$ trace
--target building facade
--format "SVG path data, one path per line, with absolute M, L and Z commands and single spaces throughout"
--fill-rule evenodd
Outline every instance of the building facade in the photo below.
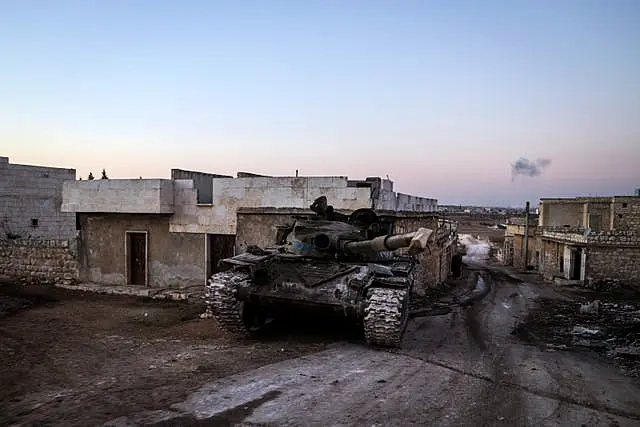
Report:
M 612 285 L 640 286 L 640 197 L 632 196 L 604 197 L 550 198 L 541 199 L 539 220 L 536 232 L 536 243 L 539 254 L 539 271 L 547 280 L 574 281 L 595 288 Z
M 117 179 L 68 182 L 64 184 L 62 211 L 77 215 L 79 280 L 106 285 L 137 285 L 158 288 L 183 288 L 202 285 L 211 274 L 216 271 L 218 261 L 241 250 L 240 238 L 247 235 L 244 225 L 238 228 L 239 209 L 301 209 L 307 211 L 317 197 L 324 195 L 335 208 L 347 212 L 366 207 L 394 207 L 390 211 L 409 209 L 426 214 L 436 210 L 437 200 L 394 193 L 391 181 L 375 178 L 358 181 L 350 180 L 346 177 L 269 177 L 240 172 L 237 178 L 220 175 L 174 169 L 171 176 L 175 179 Z M 247 238 L 252 245 L 263 236 L 254 233 Z

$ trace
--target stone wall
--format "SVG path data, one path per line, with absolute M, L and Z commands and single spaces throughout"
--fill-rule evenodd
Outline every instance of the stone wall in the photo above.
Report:
M 502 260 L 503 264 L 511 266 L 515 265 L 514 264 L 514 255 L 515 251 L 514 244 L 514 235 L 505 235 L 505 239 L 503 245 L 503 249 Z
M 613 207 L 614 212 L 613 219 L 613 227 L 615 230 L 626 231 L 635 231 L 640 232 L 640 197 L 614 197 L 615 201 Z
M 640 247 L 616 247 L 618 248 L 601 246 L 587 248 L 586 284 L 593 287 L 598 287 L 604 284 L 621 284 L 633 286 L 640 288 Z
M 559 240 L 565 242 L 581 245 L 584 245 L 588 243 L 588 237 L 582 234 L 575 233 L 571 232 L 555 231 L 545 230 L 547 229 L 541 231 L 542 237 L 546 239 Z
M 0 240 L 0 279 L 5 280 L 29 283 L 58 284 L 71 284 L 76 282 L 78 278 L 77 245 L 76 239 L 54 240 L 34 240 L 18 239 L 16 240 Z
M 588 243 L 594 245 L 621 246 L 640 246 L 640 233 L 633 231 L 617 231 L 591 232 L 587 237 Z
M 563 277 L 564 275 L 563 270 L 565 245 L 554 241 L 542 240 L 540 245 L 541 249 L 539 270 L 545 279 L 550 280 L 556 277 Z
M 64 213 L 60 211 L 62 200 L 62 187 L 64 182 L 74 182 L 76 177 L 76 169 L 70 169 L 14 164 L 10 164 L 7 157 L 0 157 L 0 238 L 25 238 L 50 240 L 55 239 L 68 239 L 75 236 L 75 215 L 71 213 Z

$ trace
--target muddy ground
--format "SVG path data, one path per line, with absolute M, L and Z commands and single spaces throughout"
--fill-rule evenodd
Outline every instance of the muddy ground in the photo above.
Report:
M 438 293 L 438 303 L 411 321 L 401 350 L 387 351 L 368 348 L 358 335 L 341 324 L 301 321 L 291 325 L 274 327 L 253 339 L 233 340 L 221 333 L 212 319 L 199 319 L 203 305 L 88 293 L 36 286 L 0 286 L 0 425 L 96 425 L 115 420 L 114 425 L 228 425 L 232 423 L 291 425 L 361 424 L 412 425 L 638 425 L 640 414 L 633 402 L 640 401 L 632 356 L 627 348 L 637 343 L 636 293 L 601 293 L 542 284 L 529 274 L 519 280 L 496 269 L 466 267 L 464 277 Z M 487 289 L 478 298 L 470 299 L 479 277 L 486 281 Z M 580 308 L 597 298 L 601 301 L 597 312 L 580 313 Z M 150 423 L 149 410 L 157 417 Z
M 322 334 L 303 334 L 295 329 L 273 331 L 257 340 L 236 341 L 223 336 L 212 319 L 200 319 L 204 306 L 179 302 L 147 300 L 141 298 L 77 292 L 42 286 L 1 285 L 0 291 L 0 424 L 42 425 L 50 423 L 58 425 L 94 425 L 131 412 L 160 407 L 177 401 L 205 382 L 271 363 L 319 351 L 339 337 L 326 332 Z
M 110 420 L 108 426 L 117 427 L 144 425 L 167 426 L 192 425 L 276 425 L 280 426 L 369 425 L 402 426 L 417 425 L 458 426 L 637 426 L 640 421 L 640 387 L 632 379 L 621 374 L 605 359 L 590 351 L 566 350 L 531 343 L 513 334 L 514 328 L 542 300 L 561 300 L 565 299 L 552 288 L 514 278 L 476 265 L 468 275 L 467 282 L 471 286 L 480 276 L 487 287 L 483 297 L 472 304 L 458 304 L 466 298 L 462 289 L 454 289 L 451 295 L 441 297 L 440 306 L 449 306 L 451 310 L 438 316 L 415 317 L 411 320 L 401 349 L 382 350 L 343 340 L 330 345 L 327 350 L 249 370 L 204 384 L 183 400 L 151 412 L 141 412 Z

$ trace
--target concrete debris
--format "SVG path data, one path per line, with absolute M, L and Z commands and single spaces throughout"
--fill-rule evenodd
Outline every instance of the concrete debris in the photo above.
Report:
M 580 326 L 574 326 L 572 333 L 576 335 L 596 335 L 600 333 L 600 331 L 596 329 L 591 329 Z
M 612 359 L 621 371 L 630 376 L 640 377 L 640 306 L 640 295 L 601 293 L 598 299 L 583 301 L 552 299 L 539 299 L 536 306 L 516 328 L 513 333 L 523 340 L 543 344 L 550 350 L 590 349 Z
M 580 307 L 579 312 L 582 314 L 598 314 L 600 310 L 600 300 L 596 300 L 592 302 L 587 304 L 582 304 Z
M 208 305 L 204 313 L 200 314 L 199 318 L 200 317 L 202 319 L 208 319 L 213 317 L 213 313 L 211 307 L 209 306 Z

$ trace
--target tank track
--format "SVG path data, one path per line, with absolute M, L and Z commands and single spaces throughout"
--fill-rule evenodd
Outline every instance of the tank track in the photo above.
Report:
M 249 332 L 242 318 L 242 303 L 237 300 L 236 296 L 238 287 L 243 284 L 250 282 L 250 276 L 246 273 L 239 271 L 226 271 L 214 274 L 209 280 L 206 287 L 205 296 L 206 302 L 210 308 L 212 316 L 217 322 L 222 330 L 235 336 L 242 337 L 247 336 Z
M 407 325 L 409 307 L 408 305 L 409 289 L 372 288 L 368 291 L 365 309 L 364 326 L 365 338 L 368 344 L 383 347 L 391 347 L 396 348 L 400 347 L 403 335 Z

